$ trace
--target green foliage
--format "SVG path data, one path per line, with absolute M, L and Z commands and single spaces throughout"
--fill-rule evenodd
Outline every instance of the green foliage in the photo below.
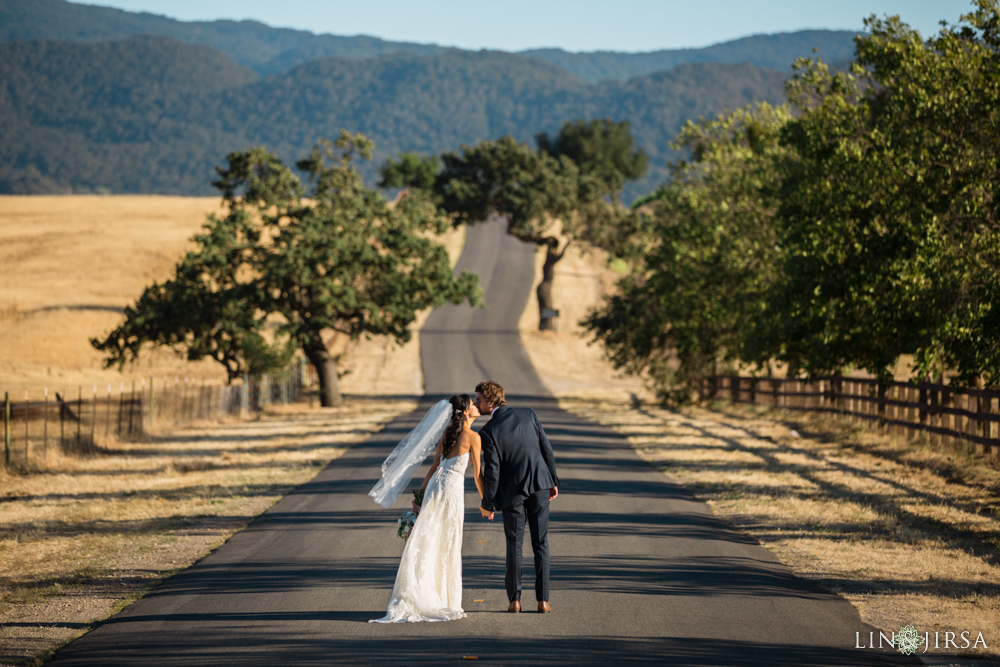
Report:
M 581 173 L 591 179 L 591 187 L 596 189 L 598 194 L 618 199 L 627 180 L 636 180 L 644 175 L 648 167 L 648 155 L 641 149 L 637 147 L 628 122 L 616 122 L 608 119 L 587 122 L 580 120 L 565 123 L 555 138 L 550 138 L 546 132 L 535 137 L 540 150 L 556 158 L 566 156 L 577 166 Z
M 636 148 L 627 123 L 604 121 L 566 123 L 555 139 L 539 134 L 540 150 L 535 150 L 509 136 L 464 147 L 461 155 L 450 151 L 442 156 L 443 167 L 436 177 L 434 187 L 435 199 L 440 207 L 454 217 L 457 224 L 480 222 L 495 214 L 507 219 L 508 232 L 522 240 L 545 247 L 546 255 L 537 294 L 542 328 L 550 328 L 553 322 L 545 313 L 555 309 L 552 293 L 555 264 L 561 260 L 570 244 L 579 241 L 607 249 L 614 254 L 622 255 L 641 226 L 641 216 L 617 203 L 625 180 L 641 175 L 646 166 L 645 155 Z
M 263 298 L 261 286 L 240 275 L 242 268 L 256 261 L 254 249 L 259 241 L 260 231 L 245 211 L 235 211 L 225 217 L 211 216 L 202 233 L 195 237 L 196 249 L 188 252 L 175 269 L 175 276 L 161 284 L 155 283 L 144 291 L 135 304 L 125 308 L 125 321 L 102 341 L 95 339 L 91 341 L 97 349 L 108 354 L 107 366 L 121 365 L 138 359 L 141 349 L 147 344 L 170 347 L 193 361 L 208 357 L 223 365 L 231 381 L 249 370 L 245 350 L 251 350 L 255 358 L 267 356 L 270 348 L 261 335 L 264 314 L 257 306 Z
M 691 387 L 701 378 L 719 371 L 719 363 L 735 363 L 745 356 L 744 344 L 747 323 L 759 318 L 774 272 L 778 176 L 776 167 L 786 152 L 779 144 L 780 130 L 791 117 L 788 110 L 763 104 L 730 113 L 715 120 L 687 124 L 676 140 L 676 148 L 689 150 L 693 160 L 675 163 L 671 182 L 657 191 L 647 204 L 653 207 L 643 267 L 619 281 L 620 291 L 587 317 L 584 324 L 604 346 L 615 366 L 646 375 L 663 398 L 681 403 L 688 398 Z
M 441 169 L 441 161 L 435 156 L 421 156 L 411 152 L 398 155 L 398 161 L 388 160 L 380 169 L 381 178 L 378 184 L 380 188 L 415 188 L 427 191 L 432 191 L 438 174 Z
M 812 373 L 825 373 L 856 365 L 887 380 L 901 354 L 915 355 L 920 376 L 944 364 L 958 371 L 960 382 L 972 383 L 980 376 L 990 384 L 1000 383 L 1000 351 L 997 324 L 1000 311 L 1000 232 L 997 215 L 997 172 L 1000 141 L 994 129 L 1000 120 L 1000 60 L 997 56 L 997 2 L 981 0 L 964 25 L 946 28 L 926 42 L 897 18 L 867 20 L 870 36 L 858 40 L 858 60 L 851 73 L 833 74 L 820 62 L 803 63 L 789 87 L 789 98 L 802 112 L 788 127 L 786 141 L 798 156 L 789 166 L 780 214 L 783 222 L 783 271 L 771 300 L 771 345 L 762 349 Z
M 464 147 L 462 153 L 449 152 L 442 155 L 443 167 L 436 180 L 435 191 L 444 210 L 456 217 L 456 222 L 468 224 L 483 221 L 495 212 L 507 219 L 510 233 L 525 241 L 546 244 L 546 238 L 558 234 L 560 218 L 569 220 L 576 207 L 578 170 L 569 158 L 556 159 L 545 153 L 536 151 L 508 136 L 495 141 L 485 141 L 473 146 Z
M 464 147 L 462 154 L 451 152 L 442 155 L 443 167 L 435 180 L 435 192 L 441 207 L 462 223 L 480 222 L 494 212 L 508 219 L 510 233 L 525 241 L 550 246 L 560 246 L 557 236 L 568 242 L 579 240 L 614 252 L 630 234 L 623 232 L 637 217 L 617 204 L 626 181 L 641 177 L 647 166 L 646 154 L 638 148 L 627 124 L 604 119 L 587 122 L 581 120 L 565 123 L 554 139 L 543 133 L 537 136 L 539 150 L 534 150 L 510 137 Z
M 974 12 L 926 41 L 896 18 L 867 20 L 870 35 L 857 39 L 857 59 L 850 71 L 837 73 L 818 60 L 800 62 L 787 91 L 794 113 L 761 105 L 684 128 L 675 146 L 689 150 L 692 160 L 675 163 L 672 180 L 642 203 L 654 209 L 652 232 L 645 238 L 644 265 L 621 282 L 621 291 L 585 321 L 619 367 L 648 374 L 664 397 L 684 399 L 700 377 L 728 364 L 768 367 L 773 360 L 784 362 L 792 374 L 825 375 L 862 367 L 886 382 L 902 355 L 913 355 L 918 376 L 949 369 L 957 383 L 1000 385 L 1000 172 L 1000 87 L 1000 2 L 977 0 Z
M 296 166 L 310 176 L 308 188 L 272 154 L 261 148 L 231 153 L 216 183 L 230 212 L 223 218 L 212 216 L 196 240 L 197 246 L 178 265 L 173 279 L 150 287 L 126 313 L 126 321 L 102 341 L 91 342 L 108 355 L 108 365 L 120 365 L 137 358 L 143 346 L 169 346 L 185 353 L 191 359 L 212 358 L 226 366 L 230 378 L 287 359 L 290 342 L 302 350 L 327 381 L 336 382 L 335 361 L 327 352 L 323 335 L 335 330 L 353 338 L 363 335 L 389 335 L 401 343 L 410 339 L 409 327 L 419 310 L 447 303 L 480 302 L 477 276 L 467 273 L 454 278 L 445 248 L 431 237 L 448 229 L 448 222 L 420 192 L 405 197 L 391 208 L 380 194 L 365 187 L 353 164 L 356 157 L 370 157 L 374 144 L 363 136 L 342 132 L 336 142 L 322 141 Z

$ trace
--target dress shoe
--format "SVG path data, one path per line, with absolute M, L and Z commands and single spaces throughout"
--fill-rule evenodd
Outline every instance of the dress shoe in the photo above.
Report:
M 508 613 L 519 613 L 521 610 L 521 605 L 519 600 L 515 600 L 510 603 L 508 609 Z
M 549 613 L 552 611 L 551 607 L 548 602 L 544 601 L 538 601 L 538 613 Z

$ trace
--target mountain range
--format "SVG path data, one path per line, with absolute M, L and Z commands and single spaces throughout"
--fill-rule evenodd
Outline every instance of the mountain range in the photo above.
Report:
M 632 195 L 648 191 L 665 178 L 672 137 L 685 121 L 760 100 L 780 103 L 793 59 L 817 53 L 834 64 L 852 58 L 853 32 L 813 31 L 755 36 L 705 48 L 644 53 L 570 53 L 552 48 L 519 52 L 475 51 L 382 40 L 374 37 L 321 35 L 245 21 L 182 22 L 158 16 L 53 0 L 0 0 L 0 193 L 101 192 L 212 194 L 213 169 L 231 151 L 260 143 L 290 162 L 305 155 L 318 137 L 335 137 L 340 128 L 363 132 L 377 142 L 376 159 L 362 170 L 370 177 L 385 158 L 406 150 L 432 154 L 508 134 L 527 142 L 540 132 L 555 133 L 565 120 L 604 118 L 629 121 L 639 142 L 651 156 L 651 174 L 629 188 Z

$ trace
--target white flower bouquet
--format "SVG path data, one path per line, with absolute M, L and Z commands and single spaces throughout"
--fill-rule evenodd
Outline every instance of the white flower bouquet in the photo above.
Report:
M 397 520 L 398 525 L 397 536 L 405 540 L 408 538 L 417 517 L 417 514 L 411 511 L 408 511 Z
M 404 540 L 406 540 L 412 530 L 417 517 L 417 513 L 413 511 L 406 511 L 397 521 L 398 527 L 397 532 L 397 536 Z M 419 507 L 422 503 L 424 494 L 424 490 L 418 489 L 413 491 L 414 497 L 414 503 Z

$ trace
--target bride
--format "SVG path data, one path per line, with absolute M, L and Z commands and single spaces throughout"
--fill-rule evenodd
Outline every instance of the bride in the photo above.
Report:
M 383 465 L 383 477 L 369 493 L 382 507 L 388 507 L 405 487 L 415 470 L 436 445 L 437 454 L 420 488 L 426 492 L 418 516 L 405 544 L 386 616 L 369 622 L 388 623 L 457 620 L 465 616 L 462 606 L 462 569 L 461 554 L 464 513 L 464 476 L 471 456 L 476 486 L 481 497 L 484 489 L 480 463 L 480 436 L 470 428 L 480 413 L 470 396 L 458 394 L 433 406 L 418 425 L 396 448 Z

